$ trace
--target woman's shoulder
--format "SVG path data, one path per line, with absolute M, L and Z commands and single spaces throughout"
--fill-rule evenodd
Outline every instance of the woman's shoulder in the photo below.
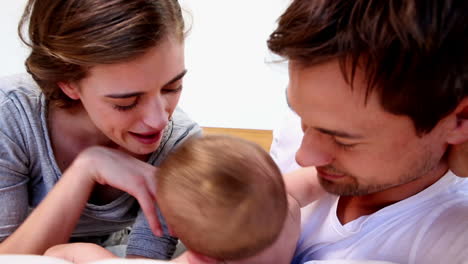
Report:
M 198 125 L 194 120 L 190 118 L 188 114 L 181 109 L 180 107 L 176 107 L 175 111 L 173 112 L 171 120 L 172 120 L 174 126 L 177 126 L 178 128 L 187 127 L 198 126 Z
M 0 104 L 4 104 L 6 100 L 7 101 L 18 101 L 22 102 L 26 101 L 29 103 L 36 103 L 42 93 L 38 86 L 29 74 L 25 73 L 21 73 L 13 75 L 4 76 L 0 78 Z
M 26 74 L 20 74 L 2 77 L 0 79 L 0 133 L 3 139 L 7 136 L 8 140 L 2 141 L 3 147 L 8 143 L 14 143 L 20 146 L 26 151 L 26 143 L 31 140 L 31 136 L 37 134 L 33 131 L 41 131 L 42 127 L 42 114 L 44 102 L 39 89 L 30 75 Z
M 198 137 L 202 135 L 202 131 L 199 125 L 188 116 L 181 108 L 177 107 L 172 115 L 171 120 L 163 136 L 160 147 L 150 157 L 148 162 L 153 165 L 158 166 L 172 150 L 181 144 L 188 139 L 192 137 Z
M 177 107 L 172 115 L 171 122 L 171 138 L 175 138 L 177 139 L 184 138 L 188 136 L 201 134 L 201 129 L 198 124 L 194 121 L 179 107 Z

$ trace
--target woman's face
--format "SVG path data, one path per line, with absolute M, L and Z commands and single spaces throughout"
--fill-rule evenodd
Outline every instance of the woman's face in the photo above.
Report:
M 160 144 L 163 132 L 179 100 L 182 88 L 182 80 L 186 72 L 184 62 L 184 49 L 182 41 L 169 38 L 150 50 L 141 57 L 131 61 L 115 64 L 96 66 L 90 69 L 88 76 L 78 82 L 65 85 L 69 88 L 62 90 L 73 99 L 79 99 L 94 124 L 104 135 L 129 152 L 138 155 L 148 154 L 156 150 Z

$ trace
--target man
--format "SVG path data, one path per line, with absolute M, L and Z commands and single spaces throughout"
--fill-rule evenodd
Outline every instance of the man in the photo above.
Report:
M 289 60 L 290 83 L 286 96 L 291 109 L 300 115 L 304 136 L 295 160 L 302 166 L 316 166 L 320 184 L 329 193 L 303 211 L 302 233 L 298 243 L 293 263 L 306 263 L 312 260 L 343 259 L 356 260 L 370 259 L 391 261 L 398 263 L 462 263 L 468 260 L 468 179 L 456 177 L 448 168 L 447 154 L 451 146 L 468 141 L 468 26 L 468 2 L 451 0 L 404 1 L 332 0 L 295 0 L 280 18 L 277 29 L 271 34 L 268 44 L 271 50 Z

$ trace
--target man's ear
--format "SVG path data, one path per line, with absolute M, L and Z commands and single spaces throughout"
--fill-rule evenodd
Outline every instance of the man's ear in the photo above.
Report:
M 62 91 L 69 97 L 74 100 L 76 100 L 80 99 L 79 87 L 78 86 L 76 83 L 68 82 L 58 82 L 57 84 Z
M 456 175 L 460 177 L 468 177 L 468 98 L 464 98 L 456 109 L 454 113 L 456 118 L 456 124 L 452 131 L 449 133 L 448 143 L 451 144 L 448 154 L 448 162 L 450 170 Z
M 448 153 L 448 164 L 451 171 L 456 175 L 460 177 L 468 177 L 468 141 L 463 143 L 451 146 Z
M 462 100 L 452 114 L 455 118 L 454 125 L 447 138 L 447 143 L 454 145 L 463 143 L 468 141 L 468 97 Z

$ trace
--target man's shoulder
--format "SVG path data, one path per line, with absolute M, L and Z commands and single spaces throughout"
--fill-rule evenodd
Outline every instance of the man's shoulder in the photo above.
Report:
M 413 246 L 413 255 L 415 260 L 423 261 L 419 263 L 461 263 L 468 259 L 468 198 L 461 198 L 446 206 L 440 206 L 435 208 L 431 215 L 428 216 L 425 222 L 419 223 L 420 229 L 416 236 L 416 240 Z

